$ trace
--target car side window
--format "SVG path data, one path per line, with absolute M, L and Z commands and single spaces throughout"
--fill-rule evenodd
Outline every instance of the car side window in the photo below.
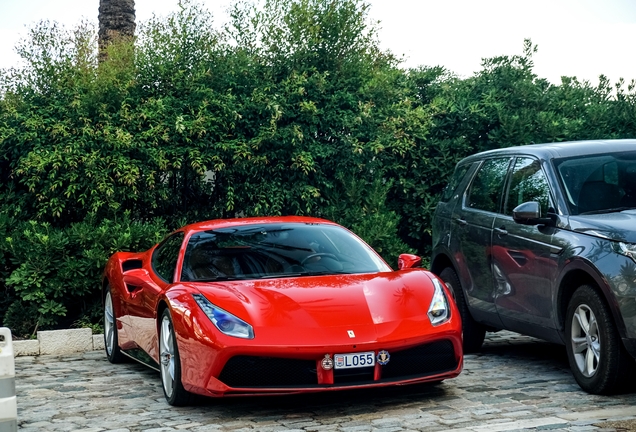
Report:
M 500 201 L 503 194 L 503 187 L 511 158 L 505 158 L 489 159 L 484 162 L 475 176 L 469 189 L 466 201 L 466 206 L 471 208 L 493 212 L 498 212 L 500 207 Z
M 167 282 L 172 283 L 174 279 L 174 275 L 179 254 L 183 241 L 184 235 L 182 232 L 178 232 L 165 239 L 155 250 L 152 257 L 152 262 L 153 268 L 158 275 Z
M 444 190 L 441 200 L 445 202 L 449 200 L 453 195 L 457 187 L 461 182 L 471 165 L 470 164 L 467 164 L 456 167 L 456 168 L 445 189 Z
M 519 205 L 526 202 L 535 201 L 540 203 L 541 214 L 546 215 L 550 206 L 550 191 L 546 177 L 541 168 L 540 162 L 537 159 L 525 157 L 518 157 L 514 163 L 507 200 L 505 213 L 512 216 L 512 210 Z

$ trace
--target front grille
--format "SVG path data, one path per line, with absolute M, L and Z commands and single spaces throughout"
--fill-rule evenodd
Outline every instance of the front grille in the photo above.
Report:
M 231 387 L 240 388 L 252 388 L 265 387 L 269 388 L 284 387 L 314 387 L 318 385 L 315 361 L 284 358 L 247 356 L 235 356 L 228 361 L 219 376 L 219 380 Z M 452 342 L 444 340 L 410 348 L 402 351 L 390 351 L 390 362 L 382 367 L 382 381 L 387 380 L 391 381 L 410 378 L 434 375 L 455 370 L 458 366 Z M 352 369 L 334 369 L 334 385 L 340 385 L 373 384 L 374 380 L 374 367 Z
M 389 363 L 382 367 L 382 379 L 403 379 L 412 376 L 420 376 L 433 375 L 454 370 L 458 366 L 452 342 L 448 340 L 444 340 L 418 346 L 400 351 L 390 352 L 391 357 Z
M 374 375 L 374 367 L 365 367 L 363 368 L 339 369 L 334 369 L 334 384 L 338 385 L 343 384 L 351 384 L 367 382 L 373 381 Z
M 231 387 L 268 387 L 313 386 L 317 385 L 316 361 L 310 360 L 303 360 L 282 358 L 247 356 L 234 356 L 227 362 L 219 376 L 219 380 Z

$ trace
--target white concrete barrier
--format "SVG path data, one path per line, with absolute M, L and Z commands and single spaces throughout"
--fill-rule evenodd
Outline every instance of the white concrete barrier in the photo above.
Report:
M 41 355 L 58 355 L 84 352 L 93 350 L 93 343 L 92 332 L 90 328 L 76 328 L 76 329 L 41 331 L 37 331 L 37 338 L 39 342 L 39 350 Z
M 25 340 L 18 340 L 13 342 L 13 351 L 14 357 L 24 356 L 51 355 L 62 355 L 97 350 L 104 350 L 104 334 L 92 335 L 90 329 L 84 328 L 82 329 L 59 330 L 43 331 L 38 331 L 37 335 L 37 339 Z
M 17 402 L 15 394 L 15 367 L 11 333 L 8 328 L 0 327 L 0 432 L 17 432 Z

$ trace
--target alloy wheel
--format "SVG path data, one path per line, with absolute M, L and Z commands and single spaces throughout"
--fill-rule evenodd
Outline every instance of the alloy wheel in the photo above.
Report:
M 115 321 L 113 309 L 113 305 L 111 296 L 110 292 L 107 292 L 104 303 L 104 326 L 106 347 L 107 355 L 112 355 L 115 343 Z
M 164 316 L 161 325 L 160 350 L 160 364 L 162 381 L 166 397 L 170 398 L 173 392 L 175 381 L 175 372 L 174 339 L 171 321 L 168 316 Z
M 571 326 L 571 338 L 572 350 L 576 364 L 580 372 L 586 377 L 592 377 L 597 371 L 599 366 L 601 349 L 601 343 L 598 324 L 596 317 L 590 307 L 585 304 L 580 304 L 575 311 Z

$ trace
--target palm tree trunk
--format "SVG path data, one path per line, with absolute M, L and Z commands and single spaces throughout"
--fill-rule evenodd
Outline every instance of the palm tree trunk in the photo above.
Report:
M 99 13 L 99 40 L 98 40 L 100 56 L 100 61 L 106 60 L 106 47 L 115 40 L 128 39 L 132 40 L 136 28 L 135 19 L 135 4 L 134 0 L 100 0 Z

